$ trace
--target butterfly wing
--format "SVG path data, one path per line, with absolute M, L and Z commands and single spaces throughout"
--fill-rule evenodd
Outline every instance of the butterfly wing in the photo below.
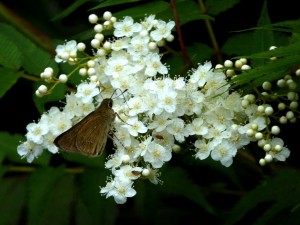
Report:
M 88 120 L 86 124 L 82 126 L 76 138 L 76 145 L 78 149 L 79 149 L 81 153 L 90 156 L 96 156 L 100 155 L 103 151 L 105 147 L 107 141 L 107 137 L 108 133 L 111 128 L 111 126 L 112 120 L 107 120 L 109 119 L 102 116 L 104 115 L 97 113 L 97 115 L 94 115 L 92 119 Z
M 95 111 L 89 114 L 84 118 L 68 130 L 59 135 L 54 141 L 54 144 L 61 149 L 68 152 L 80 152 L 80 149 L 77 148 L 76 141 L 77 139 L 81 129 L 83 128 L 81 127 L 85 127 L 89 120 L 95 116 Z

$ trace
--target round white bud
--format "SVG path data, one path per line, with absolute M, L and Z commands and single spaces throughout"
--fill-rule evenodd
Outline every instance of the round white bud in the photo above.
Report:
M 36 89 L 35 94 L 36 96 L 41 98 L 42 97 L 45 95 L 41 93 L 37 90 Z
M 235 75 L 235 71 L 231 69 L 227 69 L 229 70 L 226 70 L 226 75 L 229 77 L 231 77 Z
M 95 83 L 99 81 L 98 77 L 96 75 L 92 75 L 90 78 L 91 81 Z
M 83 52 L 85 50 L 86 46 L 83 42 L 81 42 L 77 44 L 77 49 L 78 51 L 82 51 Z
M 126 164 L 130 162 L 130 156 L 126 154 L 122 156 L 122 163 Z
M 47 67 L 47 69 L 46 67 L 43 73 L 43 77 L 46 79 L 50 79 L 53 75 L 54 72 L 52 68 L 51 67 Z
M 283 116 L 282 115 L 279 119 L 279 122 L 282 124 L 287 124 L 288 120 L 287 117 Z
M 252 137 L 253 137 L 255 133 L 253 129 L 248 129 L 246 132 L 247 136 Z
M 265 108 L 265 114 L 269 116 L 270 115 L 272 115 L 274 111 L 273 107 L 269 106 Z
M 68 80 L 68 78 L 66 74 L 63 74 L 59 75 L 59 81 L 62 83 L 66 83 Z
M 265 166 L 266 164 L 266 163 L 265 159 L 261 159 L 260 158 L 259 163 L 261 166 Z
M 279 79 L 277 82 L 277 86 L 280 88 L 282 88 L 286 86 L 286 81 L 283 79 Z
M 300 75 L 300 69 L 298 69 L 295 71 L 295 74 L 298 78 Z
M 226 67 L 233 67 L 233 62 L 230 60 L 225 60 L 224 65 Z
M 94 37 L 94 39 L 96 39 L 100 41 L 101 43 L 104 39 L 104 35 L 101 33 L 96 33 Z
M 265 111 L 265 107 L 263 105 L 259 105 L 257 108 L 257 111 L 261 113 L 263 113 Z
M 292 101 L 290 104 L 290 109 L 292 110 L 296 110 L 298 107 L 299 103 L 296 101 Z
M 244 65 L 242 61 L 240 60 L 236 60 L 234 64 L 236 68 L 240 68 Z
M 266 154 L 266 156 L 264 158 L 267 163 L 269 163 L 273 161 L 273 159 L 272 155 L 268 154 Z
M 88 75 L 91 76 L 95 74 L 96 74 L 95 68 L 89 68 L 87 72 Z
M 92 39 L 91 44 L 92 47 L 95 48 L 99 48 L 100 46 L 100 41 L 97 39 Z
M 271 82 L 267 81 L 266 81 L 262 84 L 262 88 L 265 90 L 271 90 L 272 86 Z
M 243 99 L 241 103 L 241 104 L 243 108 L 247 108 L 248 107 L 250 103 L 247 99 Z
M 254 136 L 256 140 L 261 140 L 263 138 L 263 134 L 260 132 L 255 133 L 255 136 Z
M 142 30 L 139 35 L 142 37 L 145 37 L 149 35 L 148 31 L 146 30 Z
M 150 174 L 150 170 L 148 169 L 143 169 L 142 171 L 142 175 L 146 177 L 148 177 Z
M 115 23 L 117 20 L 117 18 L 112 16 L 110 20 L 111 23 Z
M 91 14 L 90 16 L 89 14 L 88 21 L 92 24 L 93 24 L 97 23 L 98 19 L 98 16 L 95 14 Z
M 247 59 L 245 58 L 240 58 L 239 60 L 241 61 L 243 65 L 247 64 Z
M 109 11 L 105 11 L 103 14 L 103 19 L 106 20 L 110 20 L 112 16 L 112 13 Z
M 221 64 L 217 64 L 215 67 L 215 69 L 221 69 L 225 67 Z
M 290 101 L 292 101 L 296 100 L 296 93 L 294 92 L 288 92 L 287 97 Z
M 94 27 L 94 31 L 97 33 L 101 33 L 103 30 L 103 25 L 101 24 L 96 24 Z
M 94 68 L 96 63 L 95 62 L 94 60 L 90 60 L 87 62 L 87 66 L 91 68 Z
M 254 103 L 256 99 L 255 95 L 251 94 L 249 94 L 247 95 L 247 99 L 250 103 Z
M 278 135 L 280 133 L 280 129 L 279 126 L 272 126 L 271 129 L 271 133 L 275 135 Z
M 252 68 L 250 66 L 245 64 L 246 65 L 242 65 L 241 70 L 243 71 L 250 70 Z
M 111 48 L 111 43 L 107 41 L 103 44 L 103 48 L 106 50 L 110 50 Z
M 292 82 L 288 82 L 288 88 L 291 90 L 295 90 L 297 87 L 297 82 L 296 84 L 293 80 Z
M 161 40 L 157 42 L 157 44 L 160 48 L 161 47 L 165 46 L 165 41 L 163 40 Z
M 263 148 L 265 151 L 269 151 L 273 148 L 272 147 L 270 144 L 265 144 L 263 147 Z
M 47 94 L 48 89 L 47 86 L 43 85 L 41 85 L 41 87 L 40 85 L 38 89 L 39 93 L 40 93 L 44 95 L 46 92 Z
M 101 48 L 100 47 L 97 51 L 97 55 L 100 56 L 105 56 L 107 52 L 106 51 L 105 49 Z
M 275 145 L 274 148 L 275 151 L 278 152 L 282 151 L 282 146 L 280 145 Z
M 291 124 L 292 123 L 296 123 L 297 122 L 297 118 L 295 117 L 289 120 Z
M 281 111 L 284 110 L 286 106 L 285 103 L 279 103 L 277 107 L 279 108 L 277 109 Z
M 253 123 L 250 125 L 251 129 L 256 130 L 258 129 L 258 124 L 254 123 Z
M 110 28 L 112 24 L 111 20 L 107 20 L 109 21 L 104 21 L 103 25 L 106 29 Z
M 84 76 L 88 75 L 87 74 L 87 69 L 85 68 L 80 68 L 79 71 L 79 75 Z
M 155 50 L 157 48 L 157 44 L 154 42 L 149 42 L 148 45 L 149 50 Z
M 264 148 L 262 147 L 266 144 L 266 140 L 264 139 L 262 139 L 257 142 L 257 143 L 259 147 Z
M 174 144 L 172 147 L 172 151 L 176 153 L 180 152 L 181 151 L 181 147 L 178 145 Z
M 277 48 L 276 46 L 270 46 L 269 50 L 273 50 Z
M 292 111 L 288 111 L 286 114 L 286 118 L 289 120 L 293 119 L 294 117 L 294 113 Z
M 167 36 L 166 41 L 171 42 L 175 39 L 174 35 L 171 34 Z

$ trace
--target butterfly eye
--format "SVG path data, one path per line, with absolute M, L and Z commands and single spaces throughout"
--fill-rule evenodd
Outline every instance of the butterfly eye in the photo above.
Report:
M 113 100 L 110 99 L 109 103 L 108 101 L 108 105 L 111 109 L 113 106 Z

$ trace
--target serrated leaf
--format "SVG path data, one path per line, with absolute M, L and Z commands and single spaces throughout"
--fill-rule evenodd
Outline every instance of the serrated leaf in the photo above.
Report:
M 14 85 L 23 73 L 21 72 L 16 72 L 7 68 L 0 68 L 0 98 Z
M 47 224 L 69 224 L 70 218 L 71 204 L 73 196 L 73 176 L 69 174 L 65 174 L 64 168 L 57 168 L 43 167 L 37 169 L 31 176 L 29 179 L 28 208 L 28 224 L 32 225 Z
M 39 76 L 42 71 L 43 71 L 45 67 L 51 66 L 54 70 L 55 71 L 57 71 L 57 64 L 51 58 L 50 54 L 41 49 L 37 48 L 35 44 L 12 27 L 6 24 L 2 23 L 0 23 L 0 28 L 1 32 L 4 35 L 8 36 L 12 42 L 16 45 L 23 56 L 22 67 L 28 72 L 37 76 Z
M 104 224 L 111 225 L 115 224 L 116 218 L 116 214 L 117 207 L 115 203 L 112 199 L 107 199 L 103 196 L 101 196 L 99 186 L 104 183 L 106 179 L 107 173 L 103 167 L 103 169 L 99 168 L 91 169 L 86 169 L 84 173 L 80 174 L 78 178 L 79 183 L 78 184 L 80 198 L 82 199 L 82 205 L 87 211 L 87 216 L 89 217 L 93 224 Z
M 106 7 L 114 6 L 124 4 L 136 2 L 141 2 L 141 0 L 108 0 L 104 1 L 96 6 L 97 7 L 93 7 L 92 10 L 96 10 L 99 9 Z M 129 13 L 128 15 L 130 15 Z
M 22 177 L 7 177 L 9 178 L 1 179 L 0 182 L 1 182 L 0 189 L 0 197 L 1 201 L 0 208 L 0 224 L 3 225 L 15 225 L 19 224 L 19 222 L 25 200 L 26 186 L 25 188 L 26 180 Z
M 68 7 L 53 18 L 52 17 L 52 21 L 55 21 L 60 20 L 66 17 L 76 10 L 77 9 L 82 5 L 85 3 L 91 1 L 89 0 L 77 0 L 75 1 Z
M 10 38 L 0 33 L 0 65 L 2 65 L 2 67 L 11 68 L 9 69 L 17 70 L 20 68 L 23 58 L 23 56 L 19 49 L 10 39 Z
M 9 161 L 19 163 L 25 163 L 26 161 L 24 158 L 23 160 L 19 154 L 18 156 L 17 149 L 18 145 L 19 145 L 21 140 L 24 140 L 25 137 L 23 135 L 15 134 L 10 134 L 7 132 L 0 132 L 0 150 L 5 156 Z M 41 156 L 34 160 L 32 164 L 37 165 L 46 165 L 49 163 L 51 155 L 49 154 L 43 153 Z
M 273 224 L 275 223 L 270 223 L 269 219 L 275 217 L 281 211 L 288 209 L 291 214 L 294 213 L 290 210 L 294 207 L 298 205 L 299 207 L 300 197 L 300 175 L 298 171 L 292 170 L 285 170 L 270 178 L 256 188 L 245 195 L 236 205 L 230 214 L 228 219 L 225 224 L 228 225 L 234 224 L 242 218 L 259 204 L 262 203 L 269 203 L 270 205 L 267 209 L 265 214 L 264 214 L 258 219 L 256 224 Z M 298 215 L 298 225 L 300 221 L 300 217 Z M 284 214 L 288 219 L 289 215 Z M 282 213 L 281 216 L 285 216 Z
M 214 212 L 213 208 L 212 207 L 205 198 L 204 193 L 203 195 L 203 190 L 191 180 L 188 178 L 188 174 L 185 173 L 183 169 L 177 168 L 171 167 L 173 168 L 168 168 L 168 171 L 164 171 L 164 174 L 168 174 L 162 178 L 164 181 L 163 188 L 167 193 L 171 193 L 179 196 L 183 196 L 190 200 L 191 201 L 197 204 L 201 207 L 208 212 L 213 214 Z
M 205 6 L 207 10 L 208 14 L 213 15 L 218 15 L 223 12 L 231 8 L 240 2 L 240 0 L 228 0 L 224 1 L 216 0 L 209 0 L 205 1 Z

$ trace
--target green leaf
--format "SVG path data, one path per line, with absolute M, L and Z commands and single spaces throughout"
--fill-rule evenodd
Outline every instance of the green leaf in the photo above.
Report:
M 213 15 L 218 15 L 223 12 L 231 8 L 240 2 L 240 0 L 228 0 L 224 1 L 216 0 L 209 0 L 205 1 L 205 6 L 208 12 L 208 14 Z
M 12 70 L 5 68 L 0 68 L 0 98 L 14 85 L 23 73 L 21 72 L 16 72 Z
M 0 132 L 0 159 L 2 158 L 1 153 L 2 154 L 4 154 L 7 159 L 12 162 L 21 163 L 25 163 L 26 161 L 24 158 L 23 160 L 19 154 L 18 156 L 17 149 L 18 145 L 19 145 L 21 140 L 24 140 L 24 136 L 17 134 L 13 134 L 13 135 L 6 132 Z M 37 165 L 48 165 L 51 155 L 49 154 L 43 153 L 40 157 L 34 160 L 32 164 Z
M 285 170 L 268 179 L 262 184 L 256 188 L 245 195 L 236 205 L 232 211 L 229 215 L 228 219 L 225 224 L 227 225 L 236 224 L 236 222 L 240 220 L 257 207 L 258 204 L 268 203 L 269 206 L 265 208 L 265 212 L 262 212 L 262 215 L 257 215 L 256 225 L 261 224 L 283 224 L 281 223 L 276 223 L 277 215 L 280 215 L 282 222 L 288 220 L 290 216 L 296 220 L 291 223 L 283 223 L 286 224 L 300 224 L 299 210 L 295 208 L 299 208 L 300 196 L 300 175 L 298 171 L 292 170 Z M 291 210 L 294 208 L 295 210 Z
M 167 192 L 167 193 L 171 193 L 178 196 L 182 196 L 197 204 L 201 207 L 208 212 L 213 214 L 214 210 L 210 204 L 209 204 L 205 198 L 203 190 L 191 180 L 188 178 L 188 174 L 185 173 L 183 169 L 177 168 L 173 168 L 175 167 L 170 168 L 164 167 L 168 169 L 169 170 L 164 172 L 164 174 L 168 174 L 161 179 L 164 181 L 163 187 L 163 190 Z
M 23 56 L 20 51 L 18 47 L 11 41 L 9 37 L 4 35 L 1 32 L 0 34 L 0 65 L 4 66 L 2 67 L 10 68 L 16 70 L 17 70 L 20 68 L 23 58 Z
M 19 224 L 22 211 L 25 200 L 26 189 L 25 187 L 26 181 L 23 177 L 17 176 L 13 176 L 15 177 L 10 177 L 3 179 L 0 180 L 1 184 L 0 187 L 0 197 L 1 201 L 0 208 L 0 224 L 3 225 L 15 225 Z
M 77 9 L 81 6 L 87 2 L 91 1 L 89 0 L 77 0 L 75 1 L 68 7 L 53 18 L 52 17 L 52 21 L 55 21 L 60 20 L 68 16 Z
M 65 174 L 64 168 L 54 168 L 42 167 L 44 168 L 39 168 L 33 173 L 29 179 L 28 210 L 28 224 L 33 225 L 37 225 L 41 224 L 45 225 L 50 224 L 48 225 L 54 224 L 59 225 L 70 224 L 71 218 L 72 201 L 74 192 L 73 181 L 73 176 L 69 174 Z
M 84 173 L 79 175 L 78 180 L 78 184 L 79 196 L 82 202 L 77 206 L 85 210 L 85 214 L 81 216 L 81 213 L 78 213 L 76 218 L 78 221 L 82 221 L 82 216 L 89 218 L 90 224 L 105 224 L 110 225 L 116 224 L 117 214 L 117 206 L 113 199 L 107 199 L 103 196 L 101 196 L 100 191 L 99 185 L 104 185 L 103 181 L 106 181 L 107 171 L 103 168 L 98 168 L 92 169 L 87 169 Z
M 135 2 L 141 2 L 141 0 L 107 0 L 105 1 L 101 1 L 103 2 L 97 5 L 97 6 L 92 8 L 92 10 L 100 9 L 106 7 L 114 6 L 123 4 L 127 4 Z M 130 15 L 129 13 L 128 15 Z
M 37 48 L 35 44 L 28 39 L 11 26 L 1 23 L 0 24 L 0 29 L 3 34 L 10 38 L 11 41 L 17 46 L 23 57 L 22 67 L 28 72 L 39 77 L 40 73 L 44 70 L 44 68 L 49 66 L 53 68 L 55 72 L 56 70 L 57 72 L 57 65 L 51 57 L 50 54 L 41 49 Z

